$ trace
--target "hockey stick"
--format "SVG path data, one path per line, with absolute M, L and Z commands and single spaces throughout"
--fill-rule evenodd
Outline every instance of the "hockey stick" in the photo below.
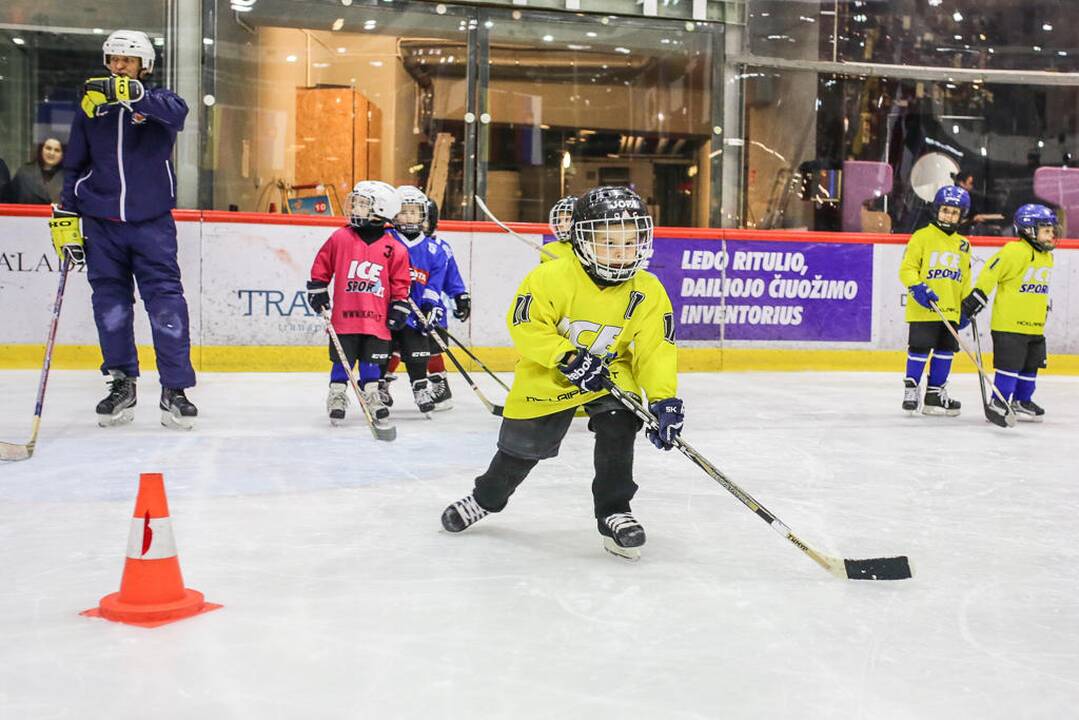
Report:
M 980 377 L 980 381 L 988 384 L 994 396 L 1000 400 L 1005 410 L 1005 415 L 1002 417 L 991 409 L 989 403 L 985 402 L 983 406 L 986 420 L 1001 427 L 1015 427 L 1017 419 L 1015 413 L 1010 404 L 1003 396 L 986 373 L 981 363 L 969 349 L 956 330 L 946 318 L 935 301 L 930 300 L 930 306 L 938 315 L 945 326 L 974 365 Z
M 447 336 L 464 351 L 466 355 L 474 361 L 483 370 L 489 375 L 505 390 L 509 392 L 510 388 L 488 367 L 458 339 L 446 329 L 444 329 Z
M 716 468 L 682 438 L 678 436 L 673 443 L 682 453 L 780 534 L 835 577 L 856 580 L 898 580 L 912 578 L 908 556 L 887 557 L 853 560 L 826 555 L 809 546 L 797 536 L 780 520 Z M 611 394 L 621 402 L 651 429 L 658 429 L 658 422 L 654 415 L 637 400 L 629 395 L 608 378 L 604 384 Z
M 19 461 L 29 459 L 34 451 L 40 426 L 43 404 L 55 341 L 67 276 L 70 267 L 70 262 L 66 256 L 61 264 L 59 284 L 51 318 L 49 332 L 45 348 L 44 359 L 39 382 L 31 438 L 27 443 L 22 445 L 14 443 L 0 442 L 0 461 Z
M 543 244 L 534 241 L 526 238 L 510 228 L 496 217 L 485 204 L 481 198 L 475 196 L 475 202 L 489 219 L 497 225 L 503 230 L 533 248 L 538 250 L 552 259 L 557 259 L 556 255 L 545 248 Z
M 393 441 L 396 437 L 396 430 L 395 426 L 381 423 L 372 413 L 364 398 L 352 369 L 347 359 L 339 338 L 333 326 L 329 312 L 325 309 L 320 313 L 326 323 L 326 329 L 331 339 L 358 403 L 375 438 L 381 441 Z
M 413 312 L 441 350 L 451 361 L 476 395 L 491 414 L 502 417 L 504 407 L 493 403 L 483 394 L 471 377 L 452 353 L 434 327 L 431 320 L 424 315 L 410 295 L 407 300 Z
M 975 345 L 975 350 L 978 363 L 981 365 L 983 361 L 980 340 L 980 335 L 976 318 L 971 318 L 971 329 Z M 979 387 L 983 405 L 987 413 L 987 419 L 989 419 L 988 410 L 989 402 L 983 379 L 979 375 Z

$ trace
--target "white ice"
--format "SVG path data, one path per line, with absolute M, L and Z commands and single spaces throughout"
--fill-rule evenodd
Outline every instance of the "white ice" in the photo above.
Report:
M 592 441 L 583 421 L 576 421 L 558 458 L 540 464 L 503 511 L 458 536 L 440 531 L 442 507 L 467 493 L 493 452 L 499 424 L 452 374 L 457 409 L 423 420 L 397 382 L 398 441 L 378 444 L 358 422 L 332 429 L 324 418 L 325 376 L 309 374 L 203 374 L 192 395 L 203 415 L 189 434 L 159 427 L 154 375 L 144 376 L 135 425 L 110 429 L 96 428 L 91 410 L 105 388 L 96 373 L 66 371 L 51 377 L 38 450 L 30 461 L 0 466 L 0 718 L 19 718 L 615 718 L 1066 718 L 1079 714 L 1079 545 L 1076 527 L 1079 378 L 1044 377 L 1035 398 L 1049 410 L 1046 423 L 1003 430 L 982 421 L 974 376 L 955 377 L 951 393 L 967 404 L 960 418 L 904 417 L 899 374 L 686 374 L 680 380 L 687 407 L 686 438 L 814 547 L 849 558 L 909 554 L 915 578 L 900 582 L 847 581 L 829 576 L 680 454 L 658 452 L 640 436 L 636 447 L 637 513 L 650 538 L 636 565 L 604 553 L 590 511 Z M 77 615 L 118 587 L 139 471 L 164 472 L 185 581 L 225 609 L 150 631 Z M 0 439 L 23 442 L 30 430 L 36 372 L 0 372 Z M 501 397 L 496 385 L 483 379 L 488 395 Z

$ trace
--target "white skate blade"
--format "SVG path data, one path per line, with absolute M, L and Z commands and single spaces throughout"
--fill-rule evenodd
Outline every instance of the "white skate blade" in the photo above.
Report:
M 124 409 L 118 413 L 109 415 L 103 414 L 97 414 L 99 427 L 111 427 L 124 425 L 132 423 L 134 419 L 134 409 L 129 407 Z
M 1044 416 L 1038 416 L 1027 414 L 1020 412 L 1016 412 L 1015 414 L 1018 421 L 1022 422 L 1033 423 L 1040 423 L 1044 421 Z
M 345 418 L 330 418 L 330 424 L 334 427 L 338 427 L 342 426 L 345 422 Z
M 452 400 L 448 399 L 441 403 L 437 403 L 434 408 L 434 412 L 439 412 L 449 410 L 453 408 Z
M 923 405 L 921 411 L 922 415 L 955 417 L 960 415 L 961 410 L 957 409 L 953 410 L 948 410 L 935 406 Z
M 166 410 L 161 410 L 161 425 L 168 428 L 189 431 L 193 429 L 196 417 L 188 417 L 178 416 Z
M 628 548 L 620 546 L 611 538 L 604 536 L 604 547 L 607 552 L 618 557 L 634 562 L 639 561 L 641 553 L 639 548 Z

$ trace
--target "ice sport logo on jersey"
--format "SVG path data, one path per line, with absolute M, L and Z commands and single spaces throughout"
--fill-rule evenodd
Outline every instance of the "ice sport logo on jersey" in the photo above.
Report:
M 928 266 L 929 270 L 926 276 L 925 280 L 948 279 L 958 282 L 962 282 L 962 271 L 959 265 L 963 257 L 962 253 L 933 251 L 930 255 Z
M 586 349 L 590 354 L 602 357 L 615 356 L 613 347 L 623 327 L 604 325 L 584 320 L 572 321 L 564 316 L 557 325 L 559 332 L 578 348 Z
M 1019 290 L 1021 293 L 1040 294 L 1048 294 L 1049 290 L 1049 283 L 1051 271 L 1051 267 L 1043 267 L 1039 268 L 1031 267 L 1026 270 L 1023 278 L 1023 282 Z
M 380 297 L 384 297 L 384 288 L 381 281 L 381 276 L 384 266 L 370 261 L 353 260 L 350 264 L 347 276 L 348 280 L 345 287 L 345 291 L 351 293 L 367 293 Z

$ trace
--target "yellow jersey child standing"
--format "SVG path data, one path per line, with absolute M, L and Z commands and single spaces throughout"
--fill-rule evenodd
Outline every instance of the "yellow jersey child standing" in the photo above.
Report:
M 988 261 L 972 291 L 962 302 L 963 314 L 972 318 L 987 305 L 989 294 L 996 290 L 991 321 L 995 374 L 994 383 L 1004 398 L 1009 399 L 1018 419 L 1041 422 L 1046 411 L 1032 401 L 1038 369 L 1045 367 L 1047 356 L 1044 329 L 1047 317 L 1049 285 L 1053 262 L 1052 252 L 1059 231 L 1056 214 L 1049 208 L 1039 204 L 1028 204 L 1020 207 L 1014 215 L 1014 225 L 1018 239 L 1007 244 Z M 989 409 L 1004 415 L 1006 410 L 995 394 Z
M 909 325 L 908 353 L 902 409 L 912 414 L 918 407 L 918 387 L 927 361 L 930 366 L 922 412 L 928 414 L 960 415 L 961 402 L 949 398 L 946 388 L 954 353 L 959 349 L 958 343 L 932 306 L 934 302 L 948 322 L 956 328 L 965 327 L 966 318 L 961 318 L 961 302 L 971 288 L 970 243 L 956 231 L 970 210 L 970 197 L 966 190 L 955 185 L 939 189 L 934 199 L 930 224 L 914 232 L 909 239 L 900 267 L 899 278 L 909 291 L 905 317 Z
M 604 388 L 609 380 L 634 395 L 644 391 L 659 422 L 658 431 L 648 430 L 649 439 L 658 447 L 669 450 L 680 433 L 684 417 L 682 401 L 678 399 L 673 313 L 670 299 L 657 277 L 643 269 L 652 253 L 652 220 L 644 203 L 631 189 L 605 186 L 589 191 L 576 203 L 572 223 L 574 256 L 540 264 L 522 281 L 506 319 L 512 339 L 521 356 L 506 405 L 496 453 L 485 473 L 476 478 L 473 493 L 447 507 L 441 518 L 445 530 L 459 533 L 489 514 L 503 510 L 513 492 L 539 460 L 556 456 L 578 406 L 589 414 L 589 428 L 595 435 L 593 498 L 598 529 L 608 552 L 635 560 L 645 540 L 644 530 L 631 513 L 630 503 L 638 487 L 633 480 L 634 439 L 643 424 Z

